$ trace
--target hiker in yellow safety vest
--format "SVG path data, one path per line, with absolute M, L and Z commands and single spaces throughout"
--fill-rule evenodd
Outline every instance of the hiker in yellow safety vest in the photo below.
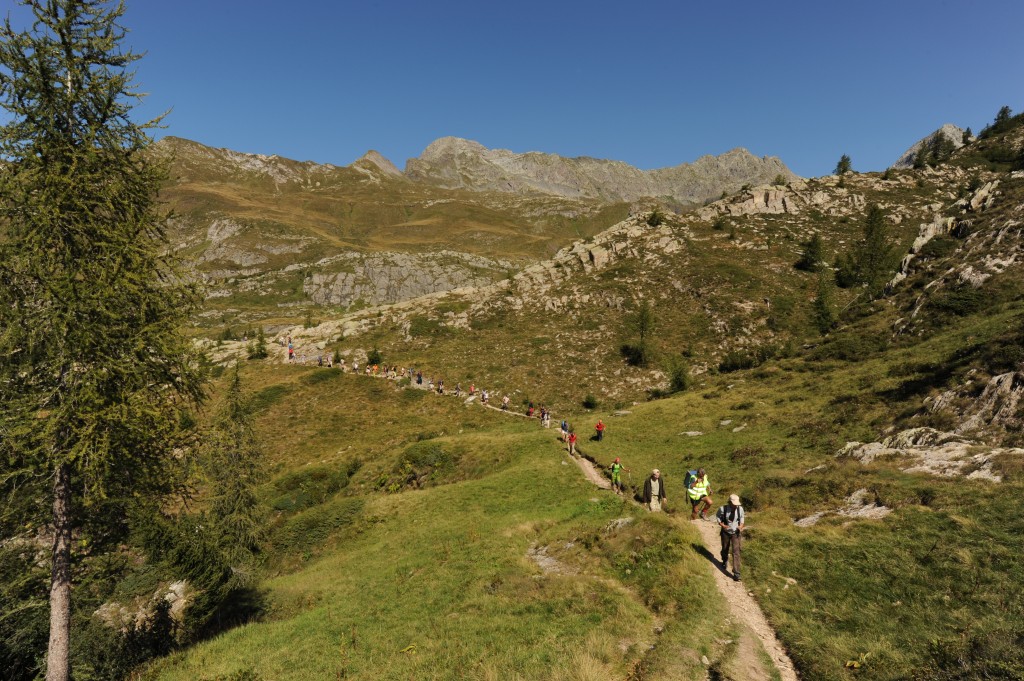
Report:
M 699 468 L 696 475 L 690 482 L 687 489 L 687 493 L 692 506 L 691 521 L 699 517 L 706 520 L 706 512 L 712 508 L 712 504 L 710 483 L 706 474 L 705 469 Z

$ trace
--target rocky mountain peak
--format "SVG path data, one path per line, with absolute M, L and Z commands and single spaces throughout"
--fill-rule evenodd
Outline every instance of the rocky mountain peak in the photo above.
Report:
M 446 136 L 436 140 L 429 145 L 420 156 L 418 160 L 427 161 L 436 161 L 452 157 L 463 153 L 478 154 L 482 155 L 489 151 L 486 147 L 476 141 L 450 136 Z
M 916 155 L 923 145 L 929 142 L 938 134 L 951 142 L 955 150 L 963 146 L 963 139 L 964 129 L 952 124 L 948 123 L 919 140 L 904 152 L 891 167 L 895 169 L 905 169 L 913 167 Z
M 383 172 L 388 175 L 401 175 L 402 173 L 391 161 L 375 150 L 369 150 L 351 165 L 356 166 L 365 167 L 369 166 Z

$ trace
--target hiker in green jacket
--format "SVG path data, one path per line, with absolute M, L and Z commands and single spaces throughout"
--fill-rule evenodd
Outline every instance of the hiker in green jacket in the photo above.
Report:
M 616 457 L 610 467 L 612 486 L 613 491 L 617 494 L 621 495 L 623 491 L 623 486 L 621 480 L 621 473 L 623 470 L 630 471 L 630 469 L 625 469 L 620 462 L 620 458 Z

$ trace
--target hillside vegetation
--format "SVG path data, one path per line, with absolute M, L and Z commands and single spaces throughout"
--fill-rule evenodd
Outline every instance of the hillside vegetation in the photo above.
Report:
M 216 421 L 238 360 L 248 415 L 263 452 L 262 476 L 253 488 L 265 529 L 255 556 L 235 561 L 204 548 L 212 530 L 201 522 L 218 494 L 213 475 L 194 474 L 179 499 L 138 520 L 132 541 L 107 554 L 88 555 L 79 570 L 80 678 L 217 679 L 749 679 L 778 677 L 749 631 L 729 617 L 680 485 L 687 469 L 706 467 L 717 505 L 738 493 L 748 513 L 743 576 L 805 679 L 1024 679 L 1024 570 L 1019 563 L 1024 517 L 1018 498 L 1024 490 L 1024 260 L 1024 119 L 1010 116 L 962 147 L 921 167 L 749 187 L 685 214 L 594 205 L 586 235 L 552 231 L 544 248 L 525 247 L 511 271 L 471 285 L 376 305 L 314 305 L 306 286 L 314 275 L 293 271 L 289 299 L 235 293 L 212 299 L 195 333 L 212 358 L 213 399 L 196 426 Z M 44 534 L 5 527 L 3 600 L 4 655 L 18 663 L 16 678 L 31 678 L 41 633 L 46 566 L 34 558 Z M 511 396 L 513 412 L 544 403 L 577 429 L 583 454 L 605 470 L 616 456 L 629 468 L 626 499 L 592 487 L 568 458 L 553 429 L 449 394 L 457 383 Z M 444 379 L 449 395 L 438 395 L 400 381 L 313 365 L 327 354 L 364 364 L 375 350 L 383 363 Z M 650 514 L 635 503 L 646 476 L 657 466 L 668 483 L 667 515 Z M 250 346 L 225 332 L 259 325 L 270 331 L 269 357 L 246 360 Z M 331 227 L 337 249 L 372 249 L 371 235 Z M 164 619 L 147 616 L 173 587 L 184 593 Z M 249 201 L 277 202 L 274 186 L 253 185 Z M 284 337 L 291 336 L 305 365 L 285 359 Z M 609 425 L 603 442 L 588 439 L 597 417 Z M 197 174 L 193 197 L 217 190 Z

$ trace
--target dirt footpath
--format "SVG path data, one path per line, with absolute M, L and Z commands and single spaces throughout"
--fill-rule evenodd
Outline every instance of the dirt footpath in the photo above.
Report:
M 736 582 L 722 568 L 719 558 L 721 551 L 721 542 L 717 523 L 698 520 L 690 521 L 698 530 L 705 547 L 714 558 L 710 562 L 717 587 L 727 601 L 733 619 L 751 631 L 759 641 L 777 669 L 783 681 L 798 681 L 794 667 L 785 650 L 779 641 L 756 601 L 749 593 L 742 582 Z M 754 671 L 761 666 L 756 661 L 756 650 L 751 650 L 752 646 L 744 646 L 741 638 L 738 650 L 738 661 L 746 673 L 740 672 L 744 678 L 754 679 L 761 675 Z

